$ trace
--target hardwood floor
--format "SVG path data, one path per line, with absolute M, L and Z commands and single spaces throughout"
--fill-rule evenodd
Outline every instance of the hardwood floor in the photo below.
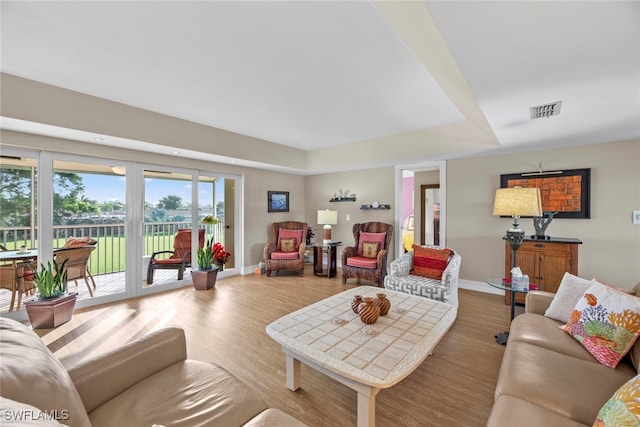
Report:
M 216 287 L 208 291 L 196 291 L 189 287 L 151 296 L 76 311 L 72 320 L 56 329 L 36 331 L 66 367 L 82 359 L 108 350 L 115 346 L 167 325 L 179 325 L 186 330 L 188 354 L 190 358 L 214 362 L 226 368 L 258 391 L 270 405 L 281 409 L 311 426 L 351 426 L 356 424 L 356 392 L 304 365 L 302 369 L 302 387 L 294 393 L 285 387 L 285 358 L 280 347 L 265 332 L 266 325 L 287 313 L 354 286 L 356 282 L 342 285 L 339 278 L 314 277 L 310 266 L 302 279 L 292 274 L 271 277 L 251 275 L 234 277 L 218 280 Z M 493 403 L 493 394 L 504 347 L 495 343 L 494 334 L 508 327 L 509 309 L 502 296 L 459 290 L 460 306 L 456 322 L 434 351 L 418 369 L 398 384 L 379 393 L 376 400 L 376 426 L 485 426 Z

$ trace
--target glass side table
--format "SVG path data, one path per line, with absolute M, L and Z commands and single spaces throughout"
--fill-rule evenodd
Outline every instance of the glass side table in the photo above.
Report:
M 493 287 L 506 291 L 510 291 L 510 322 L 514 319 L 515 315 L 515 297 L 516 293 L 521 293 L 525 294 L 529 291 L 519 290 L 514 288 L 510 279 L 506 280 L 502 278 L 490 278 L 485 281 Z M 506 344 L 509 335 L 508 331 L 498 333 L 495 337 L 497 342 L 502 345 Z M 530 284 L 529 289 L 532 290 L 538 289 L 538 286 Z

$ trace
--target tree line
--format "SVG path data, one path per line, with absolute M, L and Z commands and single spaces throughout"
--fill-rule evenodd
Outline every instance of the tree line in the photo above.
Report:
M 119 201 L 109 201 L 99 202 L 88 197 L 85 193 L 86 189 L 81 175 L 71 172 L 54 171 L 53 217 L 53 225 L 61 225 L 124 222 L 125 204 Z M 31 223 L 32 185 L 31 169 L 0 167 L 0 227 L 28 227 Z M 184 213 L 190 213 L 191 204 L 185 204 L 180 196 L 168 195 L 159 200 L 155 206 L 145 201 L 145 222 L 184 221 L 185 217 Z M 216 208 L 216 216 L 220 217 L 224 215 L 223 203 L 219 202 Z M 37 198 L 33 193 L 33 201 Z

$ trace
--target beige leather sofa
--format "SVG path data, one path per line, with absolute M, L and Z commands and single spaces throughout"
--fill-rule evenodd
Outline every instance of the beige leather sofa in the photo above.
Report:
M 531 427 L 550 426 L 559 427 L 592 426 L 600 409 L 620 386 L 639 372 L 640 346 L 638 341 L 615 369 L 602 365 L 577 341 L 557 327 L 563 323 L 543 316 L 554 296 L 551 292 L 533 291 L 527 294 L 524 313 L 516 317 L 511 324 L 509 336 L 501 366 L 495 392 L 495 402 L 487 426 L 492 427 Z
M 9 319 L 0 317 L 0 425 L 49 425 L 90 426 L 154 426 L 277 426 L 304 426 L 300 422 L 278 410 L 270 407 L 251 389 L 223 368 L 210 363 L 186 359 L 185 333 L 177 327 L 166 328 L 100 356 L 83 362 L 67 371 L 33 331 L 21 324 Z

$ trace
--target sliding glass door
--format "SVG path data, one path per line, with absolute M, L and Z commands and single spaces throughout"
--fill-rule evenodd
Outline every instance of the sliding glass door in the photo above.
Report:
M 53 260 L 55 251 L 72 244 L 90 245 L 94 248 L 87 264 L 86 277 L 70 283 L 70 290 L 79 292 L 77 308 L 184 286 L 191 285 L 191 265 L 196 266 L 194 255 L 179 275 L 179 269 L 153 269 L 153 280 L 149 281 L 149 265 L 154 257 L 158 259 L 169 257 L 176 247 L 176 237 L 182 229 L 191 233 L 191 241 L 186 245 L 192 254 L 201 243 L 195 230 L 203 230 L 225 250 L 224 270 L 218 277 L 238 273 L 241 249 L 239 232 L 236 228 L 240 215 L 238 200 L 240 177 L 186 169 L 159 167 L 137 163 L 47 152 L 15 151 L 3 148 L 0 164 L 1 191 L 0 198 L 0 250 L 15 251 L 23 246 L 38 251 L 38 263 Z M 0 279 L 0 313 L 9 311 L 14 278 L 5 279 L 4 274 Z M 216 224 L 207 229 L 201 219 L 208 215 L 217 219 Z M 7 263 L 0 262 L 0 270 Z

